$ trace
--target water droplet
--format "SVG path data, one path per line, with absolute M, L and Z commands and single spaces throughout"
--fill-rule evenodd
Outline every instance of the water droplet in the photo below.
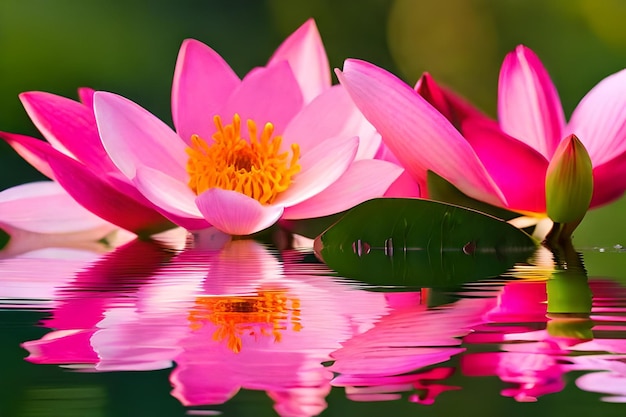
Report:
M 464 245 L 462 249 L 463 251 L 466 255 L 470 255 L 474 253 L 476 248 L 476 244 L 474 241 L 470 241 Z
M 353 252 L 358 255 L 357 256 L 361 257 L 362 255 L 367 254 L 371 251 L 371 247 L 370 244 L 359 239 L 355 242 L 353 242 L 352 246 Z
M 389 238 L 385 240 L 384 245 L 384 252 L 386 256 L 390 256 L 391 258 L 393 255 L 393 242 L 392 238 Z

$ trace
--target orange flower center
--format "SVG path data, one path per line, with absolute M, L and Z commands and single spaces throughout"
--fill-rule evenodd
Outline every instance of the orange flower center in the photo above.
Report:
M 249 336 L 255 338 L 272 337 L 276 343 L 282 340 L 282 332 L 290 330 L 297 332 L 301 330 L 302 326 L 300 322 L 300 299 L 288 297 L 286 290 L 261 290 L 255 295 L 227 296 L 208 296 L 198 297 L 195 304 L 188 317 L 192 330 L 199 330 L 208 322 L 218 327 L 212 335 L 213 339 L 219 342 L 225 341 L 229 349 L 236 353 L 240 353 L 242 346 L 242 337 Z
M 240 192 L 264 204 L 271 204 L 279 194 L 287 189 L 292 181 L 292 177 L 300 171 L 299 158 L 299 145 L 291 144 L 291 157 L 288 151 L 281 152 L 282 136 L 272 136 L 274 129 L 272 123 L 266 123 L 259 136 L 255 121 L 247 120 L 247 126 L 249 141 L 241 137 L 241 121 L 239 115 L 235 114 L 232 124 L 223 125 L 220 116 L 215 116 L 214 120 L 217 130 L 212 137 L 212 143 L 208 143 L 197 135 L 191 137 L 191 146 L 186 149 L 189 158 L 186 169 L 189 174 L 189 186 L 197 195 L 212 187 Z

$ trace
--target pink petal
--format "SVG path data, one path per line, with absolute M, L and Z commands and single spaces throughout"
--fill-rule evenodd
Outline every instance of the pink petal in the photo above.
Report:
M 410 87 L 396 77 L 382 69 L 363 61 L 347 60 L 344 65 L 344 73 L 338 72 L 339 80 L 346 88 L 359 108 L 382 136 L 385 143 L 405 168 L 416 180 L 426 178 L 426 170 L 432 170 L 452 183 L 470 196 L 497 205 L 505 205 L 505 199 L 470 146 L 454 127 L 436 110 Z
M 482 119 L 487 117 L 481 111 L 453 92 L 438 85 L 429 73 L 424 73 L 415 86 L 415 90 L 419 94 L 451 122 L 456 128 L 460 130 L 461 125 L 464 120 L 471 117 L 476 117 Z
M 354 162 L 346 172 L 336 181 L 324 190 L 312 197 L 294 206 L 286 207 L 283 218 L 288 219 L 299 219 L 325 216 L 346 210 L 366 200 L 382 196 L 389 187 L 399 176 L 404 171 L 400 167 L 389 162 L 377 160 L 360 160 Z
M 170 228 L 171 224 L 150 207 L 150 203 L 141 196 L 130 184 L 111 177 L 102 176 L 92 172 L 82 164 L 58 152 L 49 154 L 49 163 L 54 172 L 56 180 L 78 203 L 96 215 L 122 228 L 138 234 L 150 234 Z
M 172 110 L 174 124 L 179 135 L 184 141 L 189 142 L 192 135 L 196 134 L 205 139 L 209 139 L 214 132 L 213 116 L 218 113 L 230 95 L 240 82 L 239 78 L 222 57 L 209 47 L 196 40 L 186 39 L 180 49 L 176 65 L 172 89 Z
M 364 117 L 357 108 L 348 94 L 342 86 L 337 85 L 328 89 L 303 108 L 291 121 L 285 130 L 283 137 L 285 147 L 294 142 L 298 144 L 303 155 L 310 149 L 318 145 L 322 139 L 339 136 L 348 137 L 359 136 L 360 140 L 359 151 L 356 159 L 367 158 L 373 158 L 381 142 L 380 136 L 376 133 L 375 129 Z
M 309 19 L 280 45 L 268 62 L 268 67 L 284 60 L 288 61 L 301 88 L 304 100 L 307 104 L 331 85 L 331 74 L 328 60 L 320 35 L 314 20 Z
M 299 162 L 302 170 L 295 176 L 289 188 L 277 197 L 275 204 L 288 207 L 308 199 L 324 190 L 344 174 L 354 160 L 359 144 L 358 138 L 354 137 L 349 139 L 339 138 L 331 138 L 324 141 L 303 155 Z
M 590 207 L 595 207 L 603 205 L 615 200 L 621 197 L 626 189 L 626 151 L 605 163 L 593 168 L 594 186 Z
M 54 179 L 54 173 L 48 162 L 47 155 L 50 153 L 61 153 L 56 150 L 48 143 L 38 139 L 26 136 L 4 132 L 0 132 L 0 138 L 4 140 L 23 158 L 30 164 L 44 175 L 51 179 Z
M 0 210 L 2 214 L 0 221 L 19 229 L 40 233 L 72 233 L 100 227 L 107 223 L 82 207 L 67 194 L 59 184 L 51 181 L 40 181 L 16 186 L 0 192 Z
M 137 175 L 133 182 L 141 193 L 158 208 L 165 216 L 178 225 L 189 230 L 200 230 L 210 226 L 204 219 L 195 202 L 196 196 L 187 185 L 155 169 L 138 167 L 137 171 Z
M 359 130 L 358 135 L 360 143 L 359 144 L 359 148 L 355 160 L 368 159 L 373 159 L 377 153 L 382 143 L 382 137 L 370 123 L 363 117 L 364 124 Z
M 239 114 L 243 123 L 249 119 L 254 121 L 260 130 L 265 123 L 271 122 L 274 126 L 275 135 L 281 135 L 289 122 L 301 109 L 303 105 L 301 92 L 291 69 L 287 62 L 283 61 L 267 68 L 259 68 L 250 72 L 243 80 L 239 86 L 230 97 L 221 114 L 225 124 L 230 122 L 234 114 Z
M 95 92 L 96 91 L 91 88 L 86 87 L 82 87 L 78 89 L 78 94 L 80 102 L 86 106 L 91 109 L 93 109 L 93 96 Z
M 420 185 L 415 181 L 407 171 L 403 171 L 399 177 L 393 182 L 385 192 L 384 197 L 393 198 L 393 197 L 400 198 L 420 198 L 418 197 L 426 198 L 426 191 L 422 192 Z
M 506 198 L 509 209 L 541 213 L 545 213 L 546 208 L 545 191 L 545 179 L 548 162 L 541 154 L 524 143 L 505 134 L 492 122 L 479 119 L 469 119 L 461 126 L 466 138 Z
M 594 167 L 603 164 L 626 151 L 626 69 L 607 77 L 595 86 L 581 101 L 573 113 L 570 123 L 567 127 L 567 133 L 575 134 L 582 141 L 590 156 Z
M 168 175 L 182 181 L 188 177 L 185 167 L 188 157 L 185 151 L 187 145 L 169 127 L 147 111 L 126 98 L 110 93 L 98 91 L 94 96 L 94 107 L 99 131 L 105 148 L 113 161 L 126 177 L 130 179 L 134 178 L 137 167 L 145 166 L 161 170 Z
M 408 198 L 415 197 L 428 198 L 427 181 L 426 177 L 415 179 L 409 171 L 405 170 L 400 176 L 389 188 L 385 193 L 385 197 L 404 197 Z M 387 161 L 395 164 L 401 167 L 401 165 L 397 158 L 389 149 L 382 141 L 375 155 L 375 159 Z
M 29 92 L 20 94 L 20 98 L 24 107 L 35 125 L 53 147 L 64 153 L 69 153 L 95 171 L 103 173 L 117 170 L 107 155 L 101 143 L 92 109 L 76 101 L 63 97 L 43 92 Z
M 561 103 L 557 92 L 546 70 L 537 56 L 529 49 L 521 45 L 507 55 L 502 65 L 499 80 L 498 103 L 498 115 L 500 124 L 504 132 L 524 142 L 541 153 L 546 159 L 550 159 L 556 147 L 562 138 L 565 121 Z
M 199 209 L 210 224 L 225 233 L 233 235 L 247 235 L 258 232 L 271 226 L 280 218 L 283 212 L 283 207 L 275 205 L 264 206 L 257 201 L 243 194 L 233 191 L 216 188 L 212 188 L 199 195 L 196 201 Z

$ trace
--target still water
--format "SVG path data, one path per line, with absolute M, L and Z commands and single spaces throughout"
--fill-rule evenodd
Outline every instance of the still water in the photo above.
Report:
M 129 241 L 108 252 L 68 248 L 44 248 L 0 259 L 0 417 L 86 416 L 183 416 L 187 415 L 274 416 L 480 415 L 485 416 L 624 415 L 626 398 L 626 275 L 621 247 L 570 248 L 556 255 L 543 248 L 499 275 L 446 288 L 377 287 L 339 276 L 328 269 L 305 247 L 283 249 L 249 240 L 230 241 L 220 250 L 209 249 L 185 239 L 169 237 L 161 241 Z

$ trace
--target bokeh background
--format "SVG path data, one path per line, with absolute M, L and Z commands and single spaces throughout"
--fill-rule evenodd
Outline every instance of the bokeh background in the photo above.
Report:
M 280 42 L 308 18 L 315 18 L 333 67 L 341 67 L 344 59 L 352 57 L 368 60 L 395 73 L 412 85 L 424 70 L 457 91 L 489 113 L 495 115 L 497 80 L 500 65 L 505 54 L 521 43 L 531 47 L 540 57 L 557 85 L 567 116 L 590 88 L 606 76 L 626 67 L 626 0 L 361 0 L 357 1 L 239 0 L 214 1 L 206 0 L 81 0 L 1 0 L 0 5 L 0 130 L 40 137 L 21 106 L 17 96 L 22 91 L 39 90 L 76 98 L 76 89 L 81 86 L 117 92 L 141 104 L 170 124 L 170 87 L 177 51 L 184 38 L 193 38 L 203 41 L 219 52 L 241 76 L 257 65 L 263 65 Z M 586 246 L 626 244 L 626 199 L 591 212 L 576 233 L 576 241 Z M 0 146 L 0 188 L 43 178 L 2 142 Z

